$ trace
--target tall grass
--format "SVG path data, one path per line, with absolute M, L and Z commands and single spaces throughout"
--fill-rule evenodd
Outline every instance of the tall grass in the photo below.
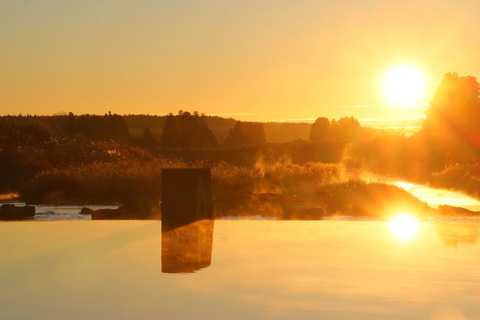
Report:
M 307 163 L 302 165 L 287 161 L 271 163 L 261 157 L 254 167 L 236 166 L 222 162 L 211 167 L 215 204 L 217 215 L 252 215 L 273 216 L 284 219 L 311 219 L 333 214 L 358 215 L 365 216 L 369 215 L 378 216 L 380 210 L 387 213 L 388 201 L 398 207 L 402 204 L 408 203 L 411 208 L 425 209 L 420 202 L 407 193 L 395 187 L 360 181 L 356 175 L 345 172 L 340 164 Z M 204 162 L 189 163 L 159 159 L 148 161 L 135 160 L 104 163 L 96 163 L 74 167 L 42 171 L 29 181 L 21 191 L 22 198 L 29 202 L 68 203 L 119 203 L 127 205 L 142 203 L 150 204 L 159 202 L 161 191 L 161 176 L 162 168 L 188 167 L 204 167 L 209 165 Z
M 161 168 L 167 166 L 172 167 L 181 165 L 181 163 L 173 163 L 161 160 L 146 161 L 134 160 L 123 160 L 115 162 L 97 162 L 74 167 L 48 169 L 37 174 L 27 183 L 20 190 L 21 197 L 27 201 L 32 202 L 67 203 L 99 203 L 126 202 L 135 197 L 144 196 L 156 197 L 159 193 L 160 187 Z

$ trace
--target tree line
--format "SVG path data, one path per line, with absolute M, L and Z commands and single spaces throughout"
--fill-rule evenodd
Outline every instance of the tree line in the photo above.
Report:
M 241 158 L 255 158 L 260 153 L 277 160 L 286 154 L 294 161 L 304 162 L 313 161 L 335 162 L 343 161 L 349 166 L 387 174 L 419 179 L 442 179 L 447 175 L 451 175 L 451 181 L 462 172 L 467 172 L 480 182 L 480 110 L 479 87 L 477 79 L 471 76 L 460 76 L 456 73 L 446 73 L 434 95 L 423 126 L 417 133 L 409 137 L 389 132 L 362 127 L 356 118 L 350 117 L 337 119 L 317 118 L 310 128 L 308 141 L 298 141 L 280 144 L 268 143 L 263 123 L 245 122 L 228 119 L 224 138 L 219 139 L 208 126 L 211 118 L 197 112 L 182 111 L 162 117 L 146 116 L 152 125 L 164 124 L 160 131 L 155 132 L 146 126 L 139 137 L 133 139 L 126 117 L 108 112 L 104 116 L 67 114 L 51 116 L 0 116 L 0 188 L 19 184 L 40 171 L 56 167 L 75 166 L 97 162 L 121 161 L 131 159 L 146 159 L 165 155 L 164 151 L 170 151 L 181 156 L 182 152 L 200 150 L 195 159 L 206 159 L 216 150 L 215 160 L 237 161 Z M 139 124 L 142 120 L 141 116 L 134 116 Z M 478 185 L 474 180 L 471 185 Z

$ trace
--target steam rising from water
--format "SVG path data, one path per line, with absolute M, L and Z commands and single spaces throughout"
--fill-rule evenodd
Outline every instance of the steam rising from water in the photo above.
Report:
M 438 208 L 439 205 L 448 205 L 458 207 L 460 207 L 474 211 L 480 211 L 480 201 L 461 193 L 449 190 L 439 189 L 432 188 L 416 184 L 403 181 L 390 181 L 390 183 L 399 187 L 405 190 L 434 208 Z

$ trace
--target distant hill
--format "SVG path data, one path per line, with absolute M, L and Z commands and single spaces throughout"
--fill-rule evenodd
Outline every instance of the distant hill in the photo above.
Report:
M 276 143 L 288 142 L 295 140 L 308 140 L 311 123 L 289 123 L 263 122 L 267 142 Z M 148 115 L 124 115 L 123 117 L 128 124 L 129 130 L 132 135 L 141 136 L 144 129 L 149 128 L 156 137 L 160 137 L 162 135 L 165 122 L 166 116 Z M 216 116 L 206 116 L 208 125 L 210 129 L 215 135 L 219 143 L 223 143 L 230 129 L 234 127 L 236 120 L 232 118 L 224 118 Z

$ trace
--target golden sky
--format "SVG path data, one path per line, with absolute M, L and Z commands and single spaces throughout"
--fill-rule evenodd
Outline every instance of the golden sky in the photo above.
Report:
M 451 0 L 345 1 L 299 0 L 295 1 L 273 0 L 204 0 L 154 1 L 150 0 L 18 1 L 0 1 L 0 114 L 50 114 L 64 112 L 104 114 L 108 111 L 123 114 L 166 114 L 180 109 L 234 117 L 243 120 L 273 120 L 352 116 L 367 120 L 401 119 L 423 115 L 421 109 L 388 108 L 380 92 L 380 82 L 387 70 L 398 64 L 410 64 L 423 71 L 427 80 L 427 91 L 423 101 L 427 103 L 444 73 L 456 71 L 461 75 L 480 75 L 478 31 L 480 27 L 480 0 L 455 1 Z

